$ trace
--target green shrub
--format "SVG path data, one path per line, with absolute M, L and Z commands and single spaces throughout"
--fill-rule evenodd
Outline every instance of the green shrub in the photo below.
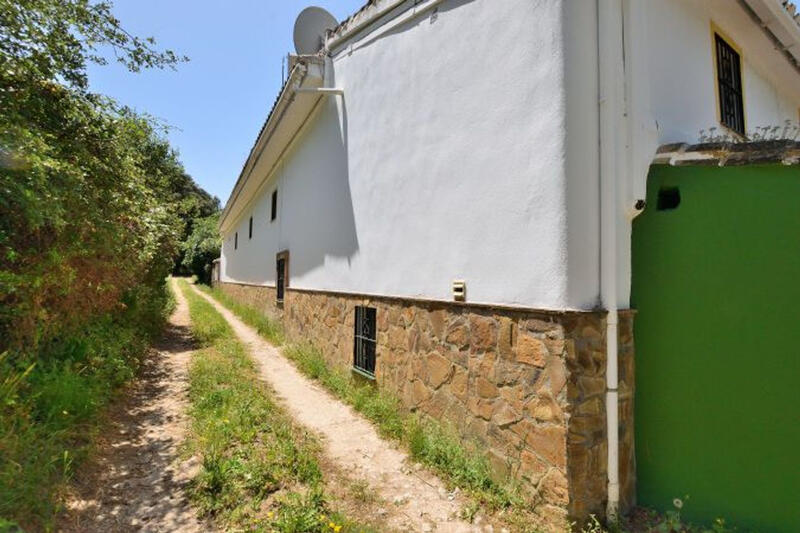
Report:
M 17 522 L 33 530 L 50 528 L 59 509 L 59 495 L 64 485 L 85 456 L 98 429 L 100 413 L 112 398 L 116 389 L 133 376 L 151 340 L 162 328 L 169 300 L 164 292 L 145 291 L 131 300 L 132 305 L 119 313 L 102 316 L 81 331 L 40 343 L 35 352 L 7 352 L 0 360 L 0 376 L 5 376 L 0 384 L 0 517 Z

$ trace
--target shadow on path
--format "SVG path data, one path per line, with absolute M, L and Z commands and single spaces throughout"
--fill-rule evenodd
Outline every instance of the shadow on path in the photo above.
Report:
M 187 370 L 192 351 L 196 348 L 190 335 L 188 309 L 180 291 L 176 290 L 177 306 L 161 339 L 156 343 L 144 362 L 140 376 L 110 409 L 104 433 L 98 436 L 96 450 L 92 458 L 77 471 L 65 513 L 58 527 L 58 531 L 79 532 L 176 531 L 187 532 L 212 530 L 209 525 L 199 521 L 187 497 L 186 488 L 198 468 L 196 459 L 179 462 L 179 447 L 184 438 L 188 421 L 186 416 L 188 384 Z

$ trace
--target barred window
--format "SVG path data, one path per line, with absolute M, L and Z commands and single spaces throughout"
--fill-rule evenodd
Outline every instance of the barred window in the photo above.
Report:
M 740 134 L 745 135 L 744 111 L 741 69 L 741 58 L 738 52 L 719 35 L 715 33 L 716 61 L 720 111 L 720 120 L 723 125 Z
M 234 248 L 235 250 L 238 249 L 238 232 L 235 232 L 234 244 Z
M 273 191 L 271 198 L 271 221 L 275 220 L 277 216 L 277 197 L 278 193 L 277 189 Z
M 353 365 L 355 371 L 370 378 L 374 378 L 376 363 L 376 309 L 363 306 L 356 306 L 355 311 L 354 342 L 354 360 Z
M 253 219 L 252 215 L 249 219 L 249 239 L 252 239 L 253 233 Z

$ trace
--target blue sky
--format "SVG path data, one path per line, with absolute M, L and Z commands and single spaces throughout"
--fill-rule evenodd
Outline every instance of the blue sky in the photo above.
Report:
M 237 178 L 246 157 L 281 85 L 281 62 L 284 55 L 293 50 L 292 29 L 297 14 L 311 3 L 307 0 L 116 0 L 113 11 L 127 30 L 140 36 L 154 36 L 160 46 L 190 57 L 190 62 L 179 65 L 177 71 L 150 71 L 134 74 L 115 64 L 90 67 L 90 81 L 93 90 L 111 96 L 121 103 L 150 114 L 170 125 L 169 140 L 178 151 L 187 170 L 202 187 L 225 202 Z M 339 20 L 346 18 L 364 4 L 366 0 L 312 0 L 314 4 L 326 8 Z

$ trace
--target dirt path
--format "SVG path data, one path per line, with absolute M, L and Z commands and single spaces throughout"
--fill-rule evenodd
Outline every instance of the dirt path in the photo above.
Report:
M 59 531 L 103 533 L 137 531 L 160 532 L 204 532 L 214 530 L 209 525 L 199 520 L 189 502 L 184 489 L 198 467 L 190 461 L 178 462 L 178 447 L 183 440 L 188 422 L 186 413 L 188 381 L 187 370 L 193 347 L 188 328 L 190 322 L 187 303 L 171 279 L 177 304 L 164 335 L 148 356 L 142 375 L 118 406 L 113 407 L 109 428 L 99 439 L 96 459 L 81 468 L 76 474 L 74 494 L 68 499 L 66 512 L 59 525 Z
M 326 458 L 332 462 L 351 479 L 365 481 L 372 492 L 385 502 L 386 522 L 393 528 L 403 531 L 439 531 L 446 532 L 491 531 L 491 526 L 480 527 L 457 518 L 465 503 L 458 495 L 448 494 L 441 480 L 416 467 L 405 453 L 379 436 L 372 424 L 303 375 L 273 346 L 261 338 L 255 330 L 245 324 L 223 306 L 204 293 L 192 287 L 199 294 L 212 304 L 230 324 L 239 339 L 249 348 L 262 376 L 276 392 L 294 418 L 301 424 L 322 436 Z

